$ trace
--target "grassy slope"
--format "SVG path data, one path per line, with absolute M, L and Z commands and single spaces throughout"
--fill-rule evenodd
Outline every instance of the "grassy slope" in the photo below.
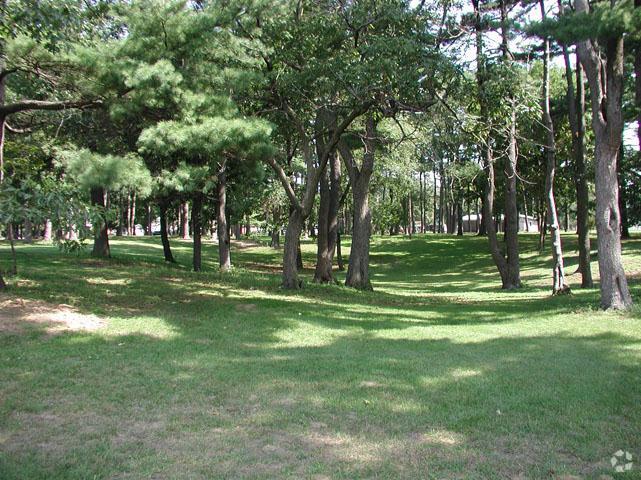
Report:
M 274 271 L 280 254 L 267 248 L 234 250 L 234 260 L 241 268 L 223 277 L 214 272 L 215 246 L 205 247 L 207 273 L 189 273 L 189 243 L 173 242 L 181 266 L 167 267 L 159 260 L 162 253 L 158 239 L 117 240 L 111 246 L 116 259 L 106 262 L 60 254 L 51 246 L 20 246 L 19 261 L 22 272 L 10 295 L 74 305 L 82 311 L 108 317 L 108 326 L 98 331 L 47 336 L 36 326 L 21 334 L 0 334 L 0 478 L 366 478 L 563 478 L 564 474 L 590 478 L 613 474 L 608 460 L 614 451 L 627 448 L 639 462 L 625 478 L 634 478 L 641 470 L 641 315 L 638 309 L 624 315 L 597 311 L 598 290 L 576 291 L 571 297 L 549 298 L 549 259 L 534 253 L 535 238 L 524 236 L 522 266 L 526 287 L 520 292 L 500 292 L 484 239 L 441 237 L 376 238 L 372 250 L 374 293 L 352 291 L 342 287 L 309 285 L 299 293 L 283 292 Z M 625 243 L 627 271 L 641 272 L 641 239 Z M 305 245 L 306 266 L 313 266 L 313 244 Z M 639 282 L 632 282 L 635 298 L 641 299 Z M 576 258 L 569 258 L 568 272 L 575 271 Z M 570 236 L 565 247 L 573 255 Z

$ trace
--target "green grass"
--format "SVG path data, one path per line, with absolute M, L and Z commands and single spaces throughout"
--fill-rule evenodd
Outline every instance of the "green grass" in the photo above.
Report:
M 112 240 L 112 261 L 62 255 L 54 246 L 18 246 L 20 275 L 0 302 L 20 298 L 70 305 L 105 319 L 107 325 L 96 331 L 70 331 L 52 336 L 41 323 L 0 333 L 0 479 L 75 479 L 400 478 L 641 478 L 641 310 L 621 314 L 598 311 L 598 290 L 579 290 L 578 275 L 571 275 L 573 296 L 550 297 L 550 259 L 535 252 L 536 237 L 524 235 L 521 242 L 524 288 L 516 292 L 502 292 L 484 238 L 439 236 L 373 239 L 371 260 L 375 292 L 356 292 L 344 287 L 310 285 L 315 246 L 304 244 L 306 288 L 296 293 L 279 289 L 279 252 L 265 247 L 233 249 L 234 272 L 222 275 L 215 271 L 216 246 L 204 247 L 204 273 L 189 272 L 190 243 L 172 240 L 179 266 L 165 266 L 158 238 Z M 641 301 L 641 238 L 625 243 L 625 260 L 635 298 Z M 615 475 L 608 460 L 620 448 L 635 455 L 633 471 Z M 572 236 L 566 236 L 565 244 L 569 274 L 577 268 Z M 0 244 L 0 262 L 8 262 L 6 245 Z

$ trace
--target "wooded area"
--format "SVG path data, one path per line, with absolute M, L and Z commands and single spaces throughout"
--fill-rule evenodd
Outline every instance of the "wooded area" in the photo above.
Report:
M 580 248 L 582 287 L 592 286 L 589 229 L 596 225 L 602 308 L 626 309 L 632 304 L 622 263 L 620 241 L 639 220 L 639 193 L 632 187 L 639 173 L 639 149 L 622 141 L 625 125 L 632 129 L 640 115 L 641 85 L 637 7 L 630 2 L 557 4 L 550 2 L 414 2 L 394 1 L 249 3 L 193 1 L 3 1 L 0 86 L 2 218 L 6 239 L 31 241 L 35 235 L 74 251 L 93 235 L 93 256 L 110 257 L 109 236 L 114 235 L 161 234 L 165 260 L 172 263 L 170 233 L 193 239 L 193 271 L 201 271 L 202 236 L 217 238 L 221 270 L 233 268 L 228 244 L 231 234 L 269 233 L 276 248 L 284 231 L 283 287 L 300 288 L 300 234 L 316 237 L 318 250 L 314 282 L 334 283 L 333 266 L 341 235 L 352 236 L 345 285 L 371 290 L 368 255 L 371 233 L 393 234 L 472 232 L 485 235 L 504 289 L 520 288 L 519 229 L 535 220 L 541 248 L 552 248 L 552 292 L 567 293 L 560 230 L 576 227 Z
M 639 472 L 641 453 L 641 188 L 641 0 L 0 0 L 0 479 L 372 479 L 611 479 Z

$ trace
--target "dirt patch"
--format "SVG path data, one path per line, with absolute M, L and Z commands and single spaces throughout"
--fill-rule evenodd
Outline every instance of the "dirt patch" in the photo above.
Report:
M 0 333 L 22 333 L 30 326 L 38 326 L 44 328 L 47 334 L 53 335 L 67 331 L 95 331 L 105 325 L 105 321 L 94 315 L 80 313 L 71 306 L 63 304 L 51 304 L 40 301 L 13 298 L 0 301 Z
M 251 248 L 261 247 L 265 246 L 256 241 L 248 240 L 231 240 L 230 244 L 234 246 L 238 249 L 241 250 Z

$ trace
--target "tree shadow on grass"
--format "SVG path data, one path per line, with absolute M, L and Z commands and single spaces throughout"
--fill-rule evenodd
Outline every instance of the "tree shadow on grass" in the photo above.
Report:
M 641 426 L 638 422 L 641 366 L 629 352 L 640 347 L 639 339 L 613 333 L 581 336 L 530 336 L 459 342 L 450 339 L 378 338 L 374 332 L 351 333 L 337 338 L 319 337 L 316 345 L 296 346 L 303 338 L 283 339 L 257 321 L 245 323 L 243 335 L 216 335 L 223 321 L 207 337 L 184 330 L 168 340 L 141 335 L 106 337 L 85 333 L 67 334 L 29 345 L 29 359 L 17 345 L 3 350 L 7 367 L 1 373 L 5 387 L 1 417 L 0 472 L 7 478 L 69 478 L 106 477 L 221 478 L 309 478 L 316 474 L 344 478 L 545 478 L 566 474 L 594 477 L 610 472 L 609 457 L 619 447 L 635 452 L 641 450 Z

